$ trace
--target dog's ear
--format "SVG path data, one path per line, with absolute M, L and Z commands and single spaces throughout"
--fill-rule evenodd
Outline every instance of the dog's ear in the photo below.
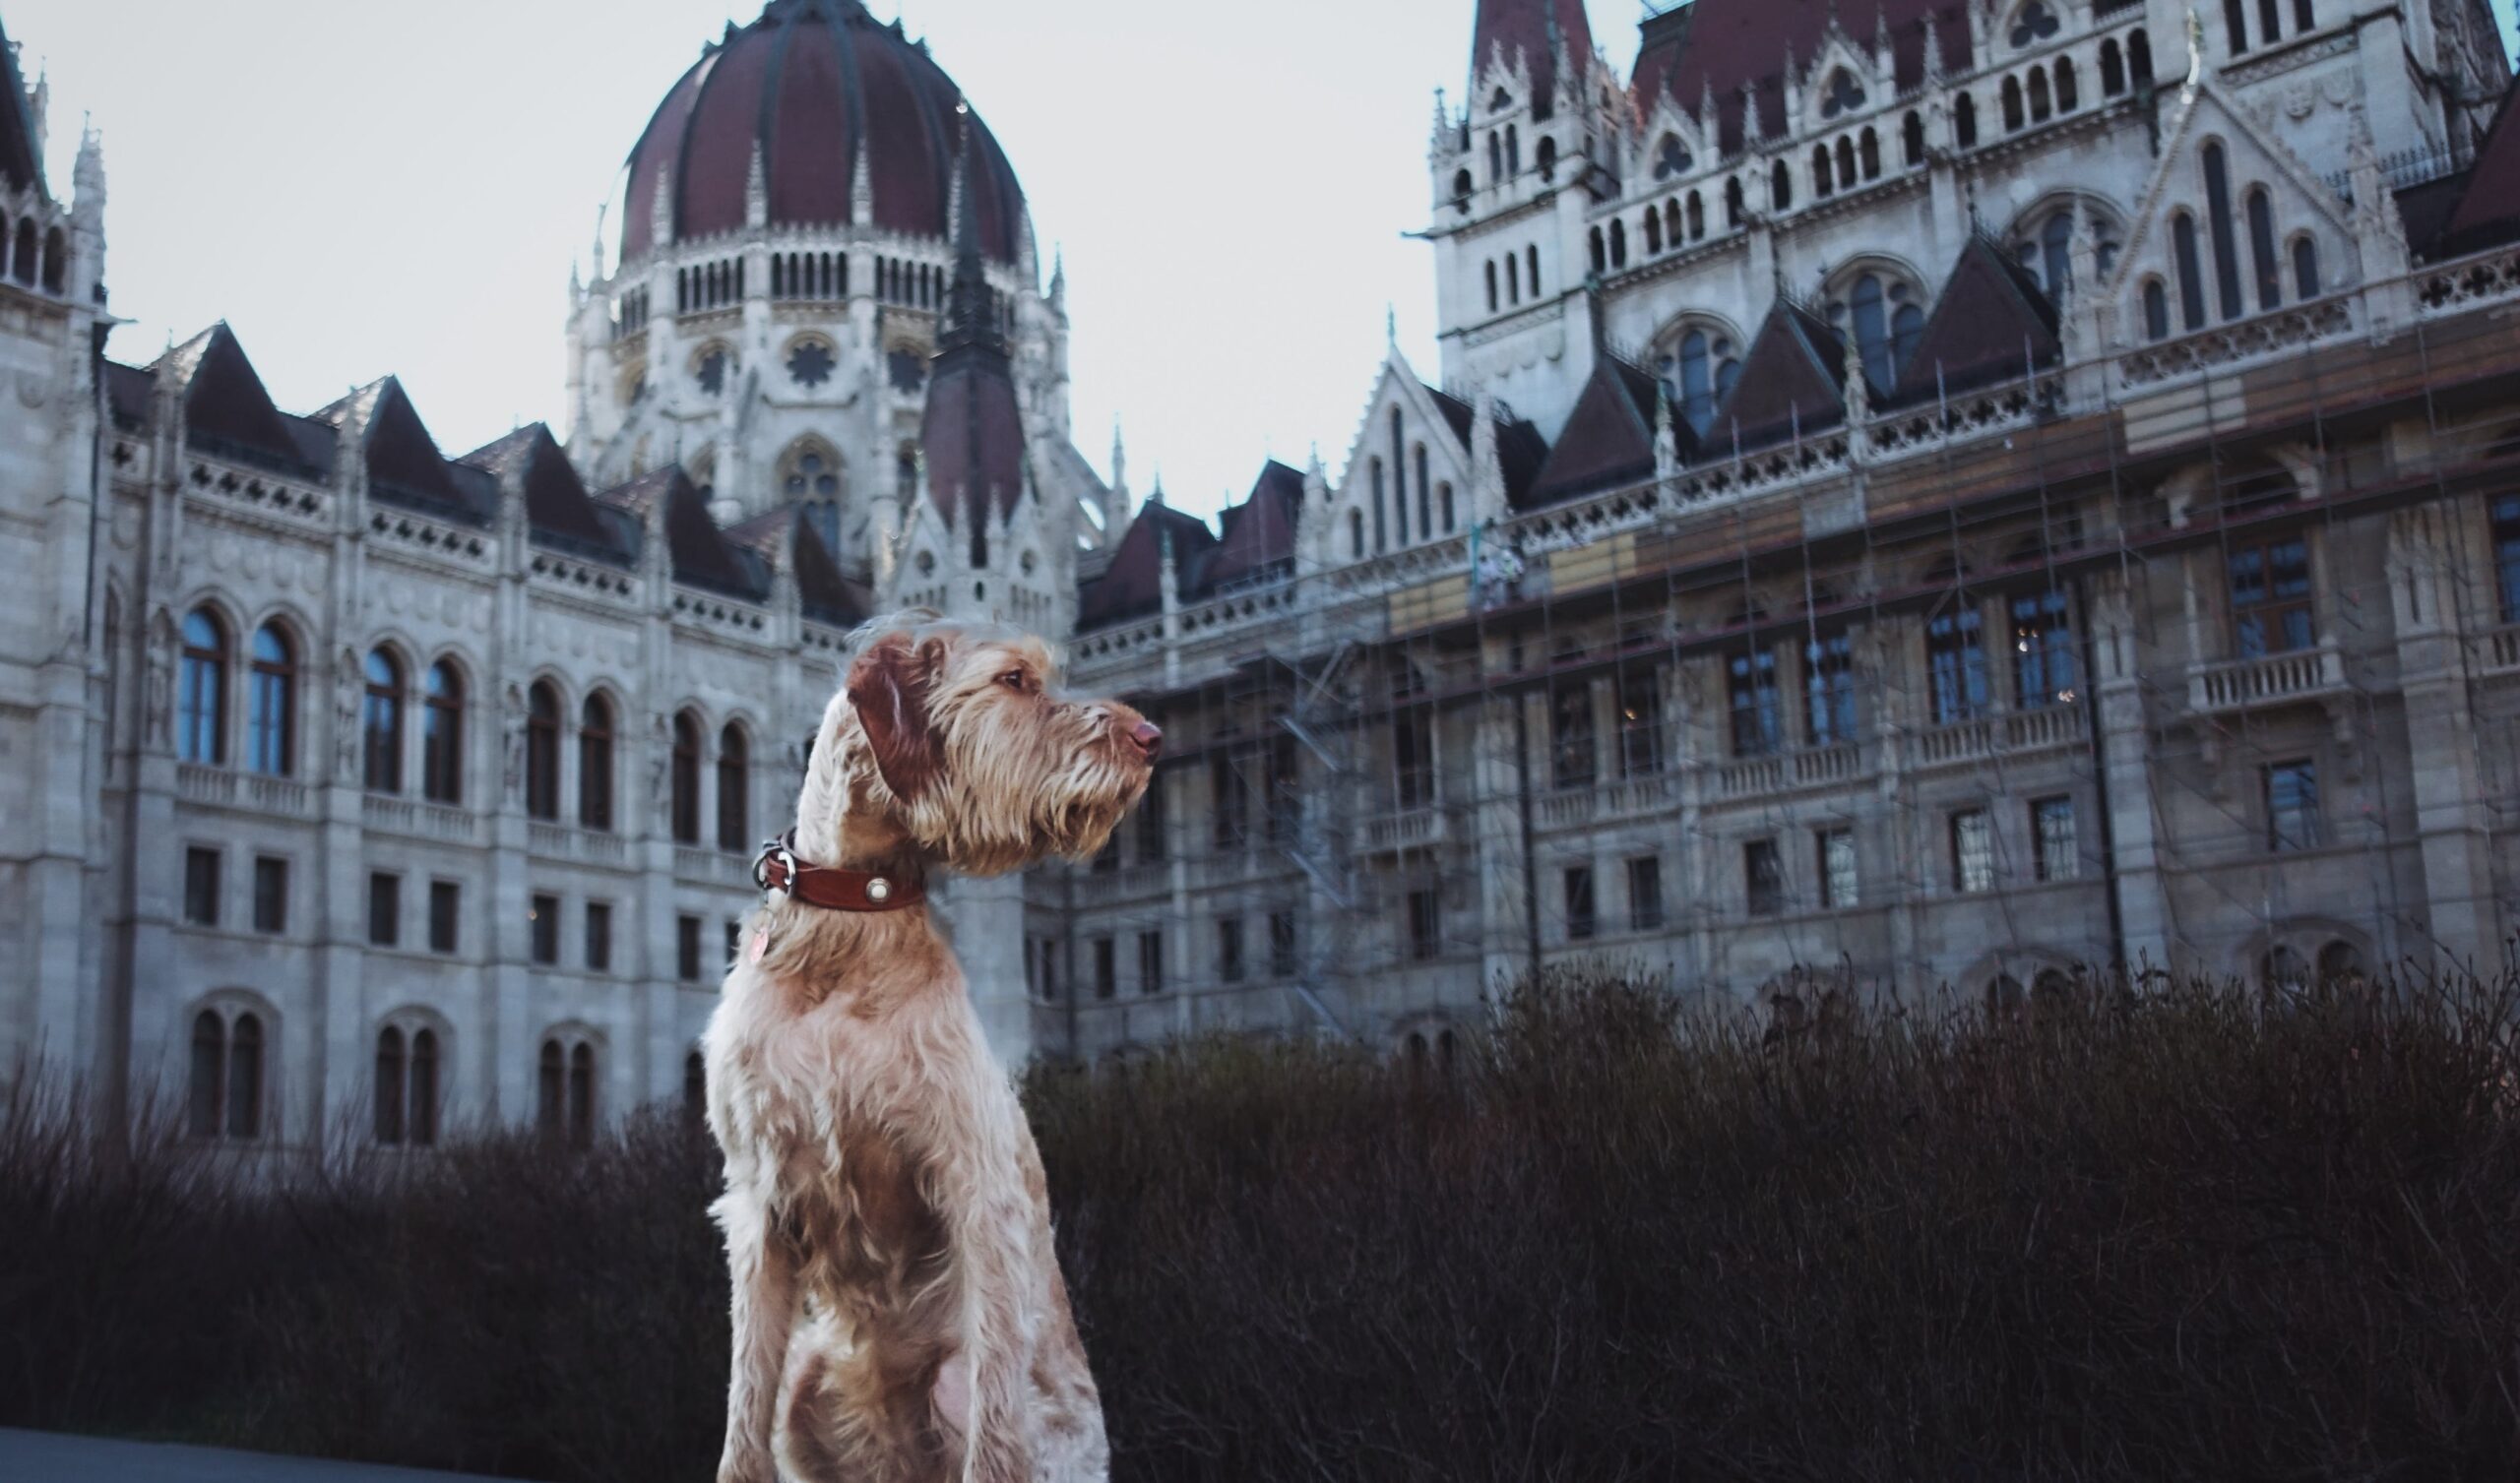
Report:
M 859 719 L 879 771 L 890 792 L 907 805 L 924 793 L 942 767 L 941 751 L 931 727 L 927 704 L 928 690 L 943 657 L 943 645 L 936 641 L 914 646 L 907 633 L 886 634 L 852 663 L 845 690 Z

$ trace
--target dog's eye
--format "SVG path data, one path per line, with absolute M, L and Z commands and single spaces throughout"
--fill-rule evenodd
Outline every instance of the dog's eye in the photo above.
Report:
M 1029 677 L 1025 671 L 1019 669 L 1005 672 L 997 677 L 997 683 L 1020 692 L 1025 691 L 1029 685 Z

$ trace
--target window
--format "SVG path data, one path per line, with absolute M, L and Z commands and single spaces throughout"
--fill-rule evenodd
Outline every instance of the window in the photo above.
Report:
M 683 913 L 676 917 L 676 968 L 678 980 L 697 983 L 702 977 L 702 919 L 695 914 Z
M 2315 28 L 2315 21 L 2313 0 L 2294 0 L 2293 9 L 2297 33 L 2309 31 Z
M 1113 937 L 1103 936 L 1093 939 L 1093 951 L 1095 969 L 1095 991 L 1097 999 L 1107 1000 L 1113 998 L 1116 991 L 1115 943 Z
M 2263 43 L 2272 43 L 2280 36 L 2280 19 L 2279 0 L 2258 0 L 2260 37 Z
M 718 843 L 722 850 L 748 853 L 751 846 L 748 800 L 749 753 L 747 734 L 739 724 L 731 721 L 722 729 L 717 766 L 718 805 Z
M 1219 975 L 1222 981 L 1230 983 L 1243 981 L 1245 973 L 1243 947 L 1243 923 L 1239 917 L 1224 917 L 1217 921 Z
M 2079 106 L 2079 79 L 2073 59 L 2069 56 L 2059 56 L 2053 66 L 2056 110 L 2061 114 L 2074 111 Z
M 1595 936 L 1598 928 L 1594 876 L 1591 866 L 1572 866 L 1564 868 L 1562 880 L 1568 940 L 1586 940 Z
M 220 875 L 221 858 L 220 851 L 213 847 L 193 846 L 187 848 L 185 856 L 184 918 L 187 923 L 202 926 L 217 926 L 220 918 Z
M 1349 527 L 1351 559 L 1361 559 L 1364 553 L 1363 517 L 1360 510 L 1351 509 L 1349 513 Z
M 369 875 L 367 940 L 371 946 L 396 947 L 400 940 L 400 875 L 388 872 L 374 872 Z
M 2008 132 L 2020 130 L 2025 124 L 2024 98 L 2018 79 L 2007 76 L 2002 83 L 2000 93 L 2001 109 L 2004 128 Z
M 423 751 L 423 796 L 430 800 L 450 804 L 462 802 L 462 741 L 464 691 L 461 678 L 451 661 L 441 660 L 429 669 L 424 683 Z
M 2310 237 L 2304 235 L 2296 238 L 2292 247 L 2292 258 L 2298 298 L 2306 299 L 2317 296 L 2322 289 L 2315 243 Z
M 1821 904 L 1825 909 L 1842 910 L 1856 906 L 1859 900 L 1858 858 L 1853 831 L 1847 827 L 1816 831 L 1814 842 L 1818 866 L 1818 882 Z
M 1137 864 L 1150 864 L 1165 861 L 1168 851 L 1166 814 L 1165 804 L 1165 773 L 1154 774 L 1134 816 L 1134 847 Z
M 197 608 L 183 622 L 176 727 L 179 759 L 192 763 L 219 764 L 225 762 L 227 630 L 209 608 Z
M 1437 485 L 1438 514 L 1442 530 L 1448 534 L 1455 529 L 1456 522 L 1453 486 L 1448 481 Z
M 2267 766 L 2262 774 L 2269 850 L 2287 851 L 2312 848 L 2324 841 L 2314 762 L 2305 758 Z
M 1626 863 L 1628 894 L 1632 928 L 1638 931 L 1655 931 L 1664 925 L 1665 915 L 1659 857 L 1650 855 L 1631 858 Z
M 259 855 L 254 862 L 253 925 L 256 932 L 276 935 L 286 932 L 288 909 L 288 862 L 283 858 Z
M 1402 809 L 1419 808 L 1433 802 L 1433 729 L 1431 713 L 1423 710 L 1396 711 L 1391 721 L 1395 807 Z
M 439 880 L 431 882 L 429 896 L 429 945 L 432 952 L 451 955 L 459 951 L 460 885 L 455 882 Z
M 2158 340 L 2168 338 L 2171 332 L 2167 294 L 2164 283 L 2157 278 L 2148 278 L 2143 284 L 2143 310 L 2146 336 L 2149 340 Z
M 275 621 L 258 628 L 252 642 L 245 765 L 253 772 L 269 775 L 287 776 L 294 769 L 296 689 L 294 649 L 284 630 Z
M 1041 998 L 1046 1002 L 1056 1002 L 1058 990 L 1059 941 L 1053 938 L 1044 938 L 1040 942 L 1039 966 L 1039 987 Z
M 432 1028 L 416 1027 L 407 1035 L 402 1027 L 389 1024 L 378 1033 L 373 1103 L 376 1140 L 380 1144 L 425 1146 L 434 1144 L 438 1119 L 438 1039 Z
M 2100 49 L 2100 68 L 2104 96 L 2116 97 L 2125 91 L 2125 74 L 2122 50 L 2114 37 L 2104 40 Z
M 2074 637 L 2064 594 L 2060 589 L 2015 596 L 2011 602 L 2017 705 L 2027 709 L 2073 702 L 2077 678 Z
M 545 1040 L 540 1051 L 537 1081 L 537 1130 L 543 1137 L 578 1150 L 592 1146 L 595 1112 L 596 1058 L 592 1044 L 582 1039 L 569 1040 L 556 1035 Z
M 1934 721 L 1938 724 L 1948 724 L 1977 717 L 1985 711 L 1988 700 L 1980 609 L 1963 593 L 1957 595 L 1952 604 L 1927 622 L 1927 650 Z
M 1659 774 L 1665 769 L 1663 711 L 1658 672 L 1649 668 L 1623 670 L 1617 677 L 1616 703 L 1619 709 L 1621 775 L 1635 777 Z
M 2244 9 L 2242 0 L 2224 0 L 2224 15 L 2228 50 L 2230 55 L 2238 56 L 2247 49 Z
M 1407 893 L 1407 905 L 1409 940 L 1409 955 L 1412 960 L 1424 961 L 1435 958 L 1441 953 L 1440 908 L 1438 895 L 1434 888 L 1419 888 Z
M 2248 192 L 2245 205 L 2251 256 L 2259 308 L 2266 311 L 2276 309 L 2281 301 L 2281 289 L 2270 196 L 2264 187 L 2255 187 Z
M 1429 538 L 1433 533 L 1431 499 L 1427 450 L 1421 442 L 1413 448 L 1414 468 L 1418 523 L 1420 539 Z
M 1922 165 L 1925 155 L 1925 137 L 1922 117 L 1918 111 L 1911 110 L 1904 117 L 1902 127 L 1902 162 L 1909 167 Z
M 1243 847 L 1248 835 L 1249 787 L 1236 759 L 1230 754 L 1221 753 L 1211 758 L 1210 764 L 1213 806 L 1212 836 L 1214 846 L 1221 850 L 1237 850 Z
M 1283 978 L 1293 977 L 1298 972 L 1298 959 L 1295 915 L 1291 909 L 1271 913 L 1269 921 L 1270 947 L 1270 971 L 1273 976 Z
M 1609 261 L 1613 269 L 1625 267 L 1627 259 L 1626 231 L 1623 219 L 1613 218 L 1608 224 Z
M 1781 212 L 1791 208 L 1793 197 L 1793 175 L 1786 160 L 1780 159 L 1774 164 L 1771 174 L 1771 210 Z
M 1149 930 L 1138 933 L 1138 968 L 1142 995 L 1154 995 L 1163 991 L 1165 980 L 1162 931 Z
M 2148 37 L 2144 29 L 2138 28 L 2129 33 L 2127 48 L 2127 62 L 2130 81 L 2139 88 L 2149 87 L 2154 80 Z
M 677 843 L 698 844 L 701 825 L 700 800 L 702 730 L 697 715 L 687 711 L 676 714 L 672 726 L 672 746 L 669 782 L 670 796 L 669 808 L 673 837 Z
M 2035 67 L 2030 71 L 2028 92 L 2031 117 L 2034 122 L 2044 121 L 2052 115 L 2051 96 L 2046 72 L 2040 68 Z
M 1486 307 L 1491 314 L 1499 309 L 1501 301 L 1499 292 L 1496 263 L 1491 260 L 1483 265 Z
M 1594 719 L 1590 685 L 1578 682 L 1559 685 L 1551 695 L 1552 774 L 1554 786 L 1561 789 L 1591 786 L 1597 779 Z
M 609 832 L 613 822 L 614 711 L 609 701 L 601 695 L 590 695 L 583 706 L 579 741 L 579 821 L 587 829 Z
M 2243 658 L 2309 649 L 2315 642 L 2309 571 L 2304 538 L 2298 536 L 2273 539 L 2232 550 L 2228 563 L 2236 651 Z
M 1954 121 L 1955 137 L 1958 147 L 1964 149 L 1973 147 L 1977 142 L 1977 120 L 1973 94 L 1964 92 L 1956 98 L 1954 106 Z
M 1994 883 L 1993 839 L 1990 816 L 1984 808 L 1957 811 L 1950 816 L 1949 827 L 1953 888 L 1962 894 L 1992 891 Z
M 1907 283 L 1885 280 L 1877 274 L 1863 273 L 1856 278 L 1845 302 L 1832 306 L 1832 320 L 1843 330 L 1851 329 L 1868 381 L 1881 392 L 1892 388 L 1922 332 L 1922 309 L 1911 301 Z
M 606 972 L 611 968 L 612 908 L 609 902 L 590 901 L 585 905 L 584 922 L 584 964 L 589 972 Z
M 1378 554 L 1387 549 L 1389 538 L 1385 466 L 1382 459 L 1378 455 L 1368 461 L 1373 525 L 1373 549 Z
M 1721 400 L 1730 393 L 1739 374 L 1739 362 L 1731 338 L 1695 327 L 1682 336 L 1675 353 L 1662 356 L 1657 368 L 1666 391 L 1694 431 L 1703 436 L 1711 425 Z
M 1729 661 L 1728 702 L 1733 754 L 1740 757 L 1767 756 L 1779 750 L 1782 734 L 1775 651 L 1764 648 L 1733 655 Z
M 261 1136 L 265 1034 L 261 1018 L 252 1011 L 214 1007 L 201 1010 L 194 1020 L 188 1094 L 188 1129 L 194 1138 L 249 1142 Z
M 1826 199 L 1834 192 L 1834 172 L 1830 154 L 1826 144 L 1814 146 L 1811 158 L 1811 164 L 1815 199 Z
M 1773 837 L 1746 841 L 1743 847 L 1743 861 L 1746 909 L 1751 916 L 1772 916 L 1782 913 L 1785 905 L 1784 876 L 1780 847 Z
M 1807 741 L 1816 748 L 1854 741 L 1857 733 L 1856 688 L 1857 678 L 1852 660 L 1852 641 L 1849 632 L 1842 630 L 1809 640 L 1804 647 Z
M 556 820 L 559 812 L 560 704 L 556 690 L 546 681 L 536 681 L 530 691 L 525 749 L 527 812 L 532 819 Z
M 1727 181 L 1725 195 L 1728 227 L 1738 228 L 1744 224 L 1746 218 L 1745 196 L 1741 181 L 1737 176 Z
M 2079 852 L 2073 800 L 2067 795 L 2034 799 L 2029 806 L 2036 852 L 2035 863 L 2036 879 L 2042 882 L 2070 881 L 2079 875 Z
M 2220 313 L 2226 320 L 2238 317 L 2243 310 L 2226 155 L 2220 144 L 2209 143 L 2201 150 L 2207 192 L 2207 211 Z
M 2504 624 L 2520 622 L 2520 492 L 2496 496 L 2490 508 L 2491 528 L 2500 617 Z
M 369 653 L 364 663 L 365 689 L 362 717 L 363 778 L 367 790 L 388 794 L 402 792 L 404 670 L 394 655 L 381 647 Z
M 2207 320 L 2199 257 L 2193 217 L 2183 211 L 2173 216 L 2172 232 L 2179 297 L 2182 329 L 2191 331 L 2203 328 Z
M 533 962 L 544 965 L 557 964 L 559 953 L 560 901 L 555 895 L 536 894 L 530 897 L 529 914 L 531 958 Z

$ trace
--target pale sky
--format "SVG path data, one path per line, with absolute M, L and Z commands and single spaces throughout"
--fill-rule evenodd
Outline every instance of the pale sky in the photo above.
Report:
M 563 421 L 563 324 L 569 267 L 588 255 L 596 210 L 657 103 L 709 38 L 759 14 L 759 0 L 439 0 L 420 5 L 302 0 L 0 0 L 29 81 L 45 68 L 53 90 L 47 174 L 66 193 L 83 112 L 102 128 L 108 180 L 107 260 L 116 358 L 142 362 L 220 317 L 229 320 L 283 408 L 306 412 L 382 374 L 398 375 L 450 457 L 532 420 Z M 1024 183 L 1043 255 L 1063 243 L 1069 275 L 1075 441 L 1102 467 L 1115 413 L 1126 427 L 1132 487 L 1142 497 L 1158 468 L 1173 504 L 1204 513 L 1244 494 L 1266 455 L 1299 464 L 1316 442 L 1335 474 L 1361 414 L 1393 306 L 1403 350 L 1434 380 L 1431 250 L 1400 234 L 1426 224 L 1432 90 L 1461 94 L 1476 0 L 1278 0 L 1250 6 L 1160 0 L 870 0 L 879 18 L 899 13 L 990 122 Z M 1597 38 L 1622 72 L 1633 58 L 1639 4 L 1590 0 Z M 2508 42 L 2513 0 L 2493 0 Z

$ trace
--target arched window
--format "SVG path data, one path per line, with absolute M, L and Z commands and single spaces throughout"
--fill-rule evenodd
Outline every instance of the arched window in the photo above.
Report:
M 2115 97 L 2124 92 L 2126 82 L 2123 55 L 2118 41 L 2112 37 L 2104 40 L 2099 51 L 2100 68 L 2104 96 Z
M 1701 193 L 1693 188 L 1686 197 L 1686 217 L 1688 238 L 1692 241 L 1702 240 L 1705 233 L 1705 216 Z
M 1500 306 L 1496 266 L 1492 259 L 1483 265 L 1486 304 L 1489 312 L 1496 312 Z
M 12 275 L 19 282 L 32 286 L 37 278 L 37 239 L 34 220 L 31 216 L 21 220 L 17 229 L 13 259 Z
M 537 1069 L 537 1130 L 545 1139 L 582 1150 L 592 1145 L 596 1108 L 596 1056 L 592 1042 L 575 1035 L 553 1034 L 542 1042 Z
M 423 751 L 423 797 L 433 801 L 455 805 L 462 800 L 464 684 L 452 661 L 442 659 L 431 667 L 424 681 Z
M 1385 466 L 1382 459 L 1378 456 L 1369 460 L 1368 466 L 1373 524 L 1373 549 L 1378 554 L 1387 549 L 1389 542 L 1389 521 L 1387 505 L 1387 484 Z
M 380 647 L 369 653 L 364 664 L 365 694 L 362 716 L 363 777 L 367 790 L 384 793 L 399 793 L 402 789 L 405 684 L 403 667 L 389 650 Z
M 1508 123 L 1505 130 L 1505 162 L 1507 175 L 1518 175 L 1520 171 L 1519 134 L 1517 126 Z
M 1627 261 L 1627 251 L 1626 236 L 1623 218 L 1613 218 L 1608 225 L 1609 258 L 1612 269 L 1623 268 Z
M 1487 138 L 1487 157 L 1491 186 L 1501 184 L 1504 178 L 1501 135 L 1492 130 Z
M 2316 29 L 2313 0 L 2294 0 L 2293 9 L 2297 33 Z
M 2003 81 L 2000 92 L 2001 110 L 2004 128 L 2009 132 L 2018 130 L 2024 126 L 2025 118 L 2022 89 L 2017 78 L 2007 76 Z
M 1364 550 L 1363 517 L 1361 512 L 1352 508 L 1349 514 L 1351 556 L 1352 560 L 1363 558 Z
M 717 764 L 718 804 L 718 841 L 722 849 L 738 852 L 749 852 L 751 841 L 748 799 L 749 756 L 747 735 L 739 723 L 730 721 L 722 729 Z
M 64 291 L 66 282 L 66 241 L 62 228 L 55 226 L 46 233 L 42 271 L 43 287 L 48 291 L 56 294 Z
M 1470 198 L 1474 189 L 1474 180 L 1470 170 L 1464 169 L 1456 172 L 1453 182 L 1453 203 L 1459 213 L 1466 215 L 1470 212 Z
M 252 772 L 284 777 L 293 772 L 295 754 L 296 675 L 294 648 L 281 625 L 275 620 L 258 628 L 252 641 L 246 765 Z
M 687 710 L 676 715 L 672 724 L 672 751 L 670 771 L 670 812 L 673 836 L 678 843 L 698 844 L 701 828 L 700 798 L 702 731 L 698 716 Z
M 226 686 L 229 642 L 226 627 L 210 608 L 197 608 L 184 619 L 176 722 L 178 755 L 183 761 L 219 765 L 225 761 Z
M 381 1144 L 392 1145 L 402 1143 L 405 1135 L 407 1102 L 409 1087 L 409 1060 L 405 1036 L 399 1027 L 388 1025 L 378 1035 L 375 1065 L 375 1083 L 372 1095 L 375 1141 Z
M 1910 110 L 1904 117 L 1902 125 L 1902 142 L 1903 163 L 1910 168 L 1922 165 L 1925 155 L 1925 137 L 1922 117 L 1918 111 Z
M 2238 56 L 2246 50 L 2247 44 L 2243 0 L 2224 0 L 2224 16 L 2229 53 L 2233 56 Z
M 555 821 L 559 815 L 560 783 L 559 777 L 561 708 L 557 692 L 548 681 L 536 681 L 530 689 L 526 738 L 526 807 L 530 818 Z
M 1535 298 L 1541 293 L 1541 277 L 1537 244 L 1527 245 L 1525 252 L 1526 270 L 1525 278 L 1527 289 Z
M 1860 131 L 1860 142 L 1858 152 L 1862 178 L 1867 181 L 1878 178 L 1881 169 L 1879 145 L 1876 132 L 1869 125 Z
M 2220 144 L 2208 142 L 2202 152 L 2207 197 L 2208 220 L 2221 316 L 2226 320 L 2239 317 L 2243 307 L 2226 154 Z
M 1508 304 L 1519 304 L 1521 293 L 1519 263 L 1516 255 L 1509 251 L 1504 258 L 1507 298 Z
M 2315 243 L 2307 234 L 2296 238 L 2292 246 L 2292 256 L 2297 297 L 2305 300 L 2318 295 L 2322 291 Z
M 1442 530 L 1448 534 L 1456 528 L 1456 519 L 1453 487 L 1448 481 L 1437 485 L 1437 506 Z
M 2168 338 L 2171 333 L 2167 295 L 2164 284 L 2159 278 L 2148 278 L 2143 284 L 2142 297 L 2147 339 L 2158 340 Z
M 2174 214 L 2172 221 L 2174 252 L 2178 283 L 2182 327 L 2190 331 L 2201 329 L 2206 321 L 2206 306 L 2193 217 L 2184 212 Z
M 589 829 L 609 832 L 613 823 L 615 720 L 611 703 L 600 694 L 590 695 L 583 705 L 579 740 L 580 824 Z
M 2052 113 L 2049 84 L 2045 68 L 2034 67 L 2030 70 L 2029 96 L 2031 119 L 2035 122 L 2046 121 Z
M 2287 947 L 2276 946 L 2262 956 L 2259 964 L 2260 985 L 2268 991 L 2299 993 L 2309 985 L 2309 973 L 2300 955 Z
M 1731 338 L 1694 327 L 1681 337 L 1675 357 L 1667 358 L 1663 371 L 1668 392 L 1694 432 L 1704 435 L 1712 421 L 1717 407 L 1738 374 L 1738 364 Z
M 595 1114 L 595 1055 L 591 1044 L 581 1040 L 571 1051 L 569 1069 L 568 1125 L 570 1146 L 583 1149 L 591 1145 Z
M 2245 207 L 2258 302 L 2261 310 L 2271 310 L 2279 306 L 2281 298 L 2279 269 L 2269 192 L 2259 185 L 2247 193 Z
M 265 1036 L 261 1018 L 253 1011 L 214 1006 L 202 1009 L 194 1020 L 188 1091 L 188 1128 L 194 1138 L 250 1141 L 262 1136 Z
M 2073 112 L 2079 105 L 2079 88 L 2076 68 L 2071 56 L 2059 56 L 2053 64 L 2055 107 L 2059 114 Z
M 1602 228 L 1597 225 L 1589 230 L 1589 254 L 1592 273 L 1598 276 L 1606 271 L 1606 239 Z
M 2148 87 L 2153 81 L 2153 70 L 2147 34 L 2143 28 L 2138 28 L 2129 33 L 2127 44 L 2127 61 L 2129 80 L 2137 88 Z
M 1978 128 L 1973 94 L 1965 92 L 1956 96 L 1954 107 L 1954 127 L 1957 146 L 1963 149 L 1974 147 L 1977 142 Z
M 1857 167 L 1854 144 L 1850 138 L 1841 135 L 1836 144 L 1835 155 L 1837 176 L 1842 189 L 1853 189 L 1857 182 Z
M 1742 184 L 1737 176 L 1727 181 L 1725 194 L 1728 228 L 1738 228 L 1745 223 L 1745 202 Z
M 1998 1022 L 2015 1021 L 2025 1017 L 2027 997 L 2019 980 L 2009 974 L 2000 974 L 1989 983 L 1986 993 L 1986 1013 L 1989 1020 Z
M 1536 167 L 1543 182 L 1553 181 L 1557 157 L 1557 148 L 1553 137 L 1544 137 L 1536 147 Z
M 1648 255 L 1658 255 L 1663 251 L 1664 235 L 1661 214 L 1650 206 L 1643 215 L 1643 226 L 1645 249 Z
M 2340 939 L 2331 941 L 2320 949 L 2317 959 L 2318 977 L 2321 982 L 2332 987 L 2356 987 L 2368 978 L 2368 969 L 2359 949 L 2349 942 Z
M 2280 37 L 2280 17 L 2279 0 L 2258 0 L 2261 44 L 2270 44 Z
M 1825 144 L 1813 147 L 1811 157 L 1811 167 L 1815 198 L 1825 199 L 1834 193 L 1834 174 L 1830 153 Z
M 1890 340 L 1883 284 L 1876 275 L 1865 273 L 1857 279 L 1850 299 L 1852 324 L 1866 375 L 1875 388 L 1886 390 L 1895 385 L 1896 371 Z
M 1434 532 L 1432 522 L 1432 499 L 1430 489 L 1427 449 L 1420 443 L 1413 446 L 1414 474 L 1417 503 L 1418 527 L 1421 539 L 1430 538 Z
M 2053 213 L 2039 234 L 2044 281 L 2051 299 L 2061 306 L 2070 281 L 2070 248 L 2073 225 L 2073 212 L 2071 208 Z
M 1791 208 L 1793 200 L 1793 181 L 1788 163 L 1782 158 L 1775 162 L 1771 172 L 1771 209 L 1780 212 Z

